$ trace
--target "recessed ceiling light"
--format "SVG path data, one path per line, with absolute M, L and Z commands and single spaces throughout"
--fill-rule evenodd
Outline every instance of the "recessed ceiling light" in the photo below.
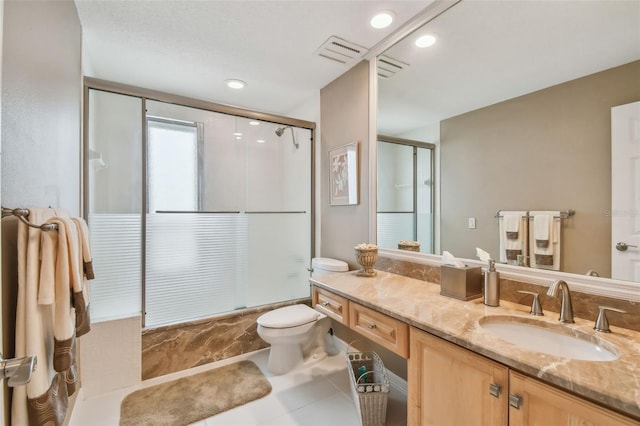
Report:
M 240 132 L 236 132 L 232 134 L 235 136 L 241 136 L 244 134 Z
M 256 121 L 250 121 L 249 124 L 253 126 L 256 126 L 260 124 L 260 122 Z
M 241 140 L 242 138 L 242 136 L 236 136 L 235 139 L 237 140 Z
M 390 11 L 382 11 L 373 16 L 370 21 L 370 24 L 373 28 L 380 29 L 388 27 L 393 22 L 394 18 L 394 13 Z
M 415 45 L 420 48 L 424 48 L 432 46 L 436 43 L 437 39 L 434 35 L 428 34 L 416 38 Z
M 240 89 L 244 88 L 247 84 L 244 81 L 236 79 L 229 79 L 224 82 L 228 85 L 227 86 L 233 89 Z
M 257 142 L 259 143 L 263 143 L 266 141 L 263 139 L 258 139 Z

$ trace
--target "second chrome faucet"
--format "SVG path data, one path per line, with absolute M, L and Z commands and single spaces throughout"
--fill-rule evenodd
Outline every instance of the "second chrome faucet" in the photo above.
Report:
M 557 297 L 559 291 L 561 291 L 561 304 L 559 321 L 565 323 L 574 323 L 573 314 L 573 310 L 571 300 L 571 296 L 569 288 L 567 284 L 564 280 L 557 280 L 551 284 L 547 292 L 547 296 Z

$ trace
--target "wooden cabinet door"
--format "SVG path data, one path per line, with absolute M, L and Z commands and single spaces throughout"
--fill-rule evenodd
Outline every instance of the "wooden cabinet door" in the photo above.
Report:
M 520 400 L 519 409 L 510 404 L 509 411 L 510 426 L 545 426 L 549 425 L 560 426 L 566 425 L 595 426 L 611 426 L 636 425 L 640 423 L 543 383 L 538 380 L 528 377 L 516 372 L 511 371 L 509 394 Z
M 508 368 L 449 342 L 412 327 L 410 331 L 411 350 L 408 365 L 408 424 L 417 426 L 422 425 L 470 425 L 507 426 L 508 418 L 507 392 L 508 388 Z

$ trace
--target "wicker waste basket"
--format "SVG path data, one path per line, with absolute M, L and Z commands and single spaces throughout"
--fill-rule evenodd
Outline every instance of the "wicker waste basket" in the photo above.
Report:
M 362 426 L 385 426 L 388 397 L 390 388 L 390 383 L 383 363 L 377 353 L 373 352 L 351 352 L 348 350 L 346 354 L 348 367 L 351 383 L 351 388 L 353 397 Z

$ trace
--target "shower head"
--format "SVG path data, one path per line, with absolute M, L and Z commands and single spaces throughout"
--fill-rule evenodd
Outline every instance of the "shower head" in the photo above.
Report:
M 279 137 L 281 137 L 284 133 L 287 128 L 291 129 L 293 143 L 296 149 L 300 146 L 299 145 L 296 141 L 294 132 L 292 126 L 287 126 L 283 127 L 280 127 L 275 130 L 275 134 Z

